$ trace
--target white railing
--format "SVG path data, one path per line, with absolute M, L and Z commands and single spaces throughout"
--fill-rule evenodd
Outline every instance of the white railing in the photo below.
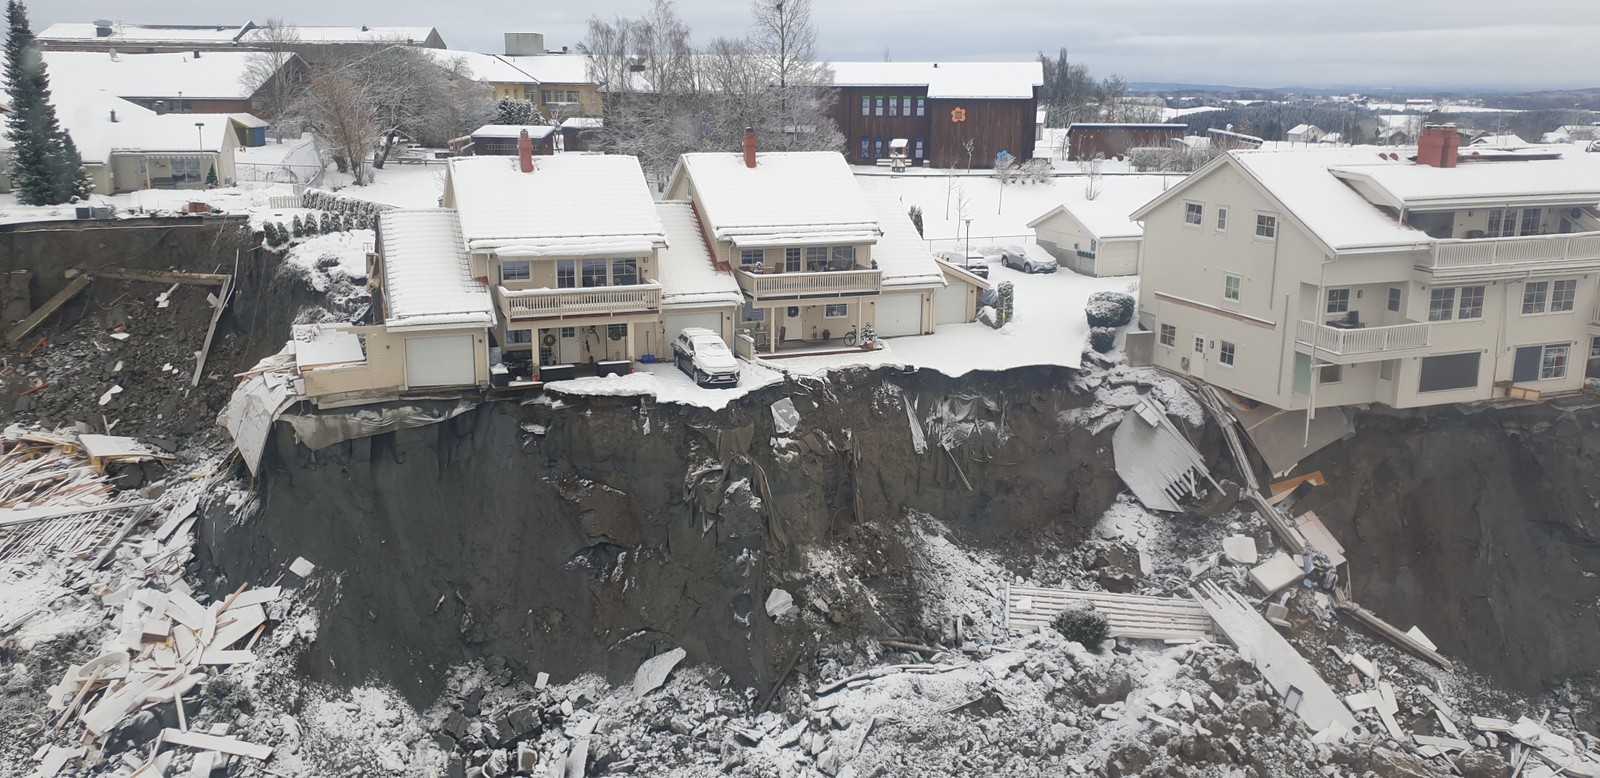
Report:
M 269 207 L 272 209 L 279 209 L 298 208 L 302 207 L 302 199 L 300 195 L 296 194 L 292 195 L 273 195 L 269 196 Z
M 509 318 L 622 313 L 655 311 L 660 309 L 661 286 L 653 283 L 644 285 L 579 289 L 534 289 L 513 291 L 498 286 L 498 294 L 501 312 Z
M 756 274 L 740 269 L 734 272 L 742 291 L 756 299 L 814 297 L 874 293 L 881 289 L 881 270 L 862 270 Z
M 1297 326 L 1297 342 L 1331 355 L 1342 356 L 1377 354 L 1426 348 L 1429 344 L 1431 325 L 1427 323 L 1419 323 L 1350 329 L 1339 328 L 1301 319 Z
M 1530 236 L 1490 239 L 1454 240 L 1439 241 L 1433 244 L 1430 267 L 1435 271 L 1464 270 L 1566 262 L 1591 262 L 1600 260 L 1600 233 Z

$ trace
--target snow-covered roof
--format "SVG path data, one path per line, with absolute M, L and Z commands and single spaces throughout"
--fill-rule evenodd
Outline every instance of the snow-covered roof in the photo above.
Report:
M 1133 212 L 1162 193 L 1170 179 L 1156 175 L 1116 175 L 1099 178 L 1100 190 L 1094 200 L 1087 199 L 1085 187 L 1080 186 L 1056 187 L 1064 192 L 1064 203 L 1028 223 L 1028 228 L 1036 228 L 1042 223 L 1063 212 L 1069 214 L 1100 241 L 1142 237 L 1142 225 L 1131 218 Z
M 1185 131 L 1188 125 L 1167 123 L 1112 123 L 1096 122 L 1090 123 L 1080 122 L 1071 124 L 1066 130 L 1069 134 L 1076 130 L 1084 130 L 1103 131 L 1107 130 L 1174 131 Z
M 603 119 L 595 117 L 571 117 L 562 121 L 560 127 L 564 129 L 572 128 L 577 129 L 581 129 L 600 128 L 604 126 Z
M 492 83 L 531 83 L 537 81 L 534 77 L 500 55 L 442 49 L 424 49 L 427 53 L 443 66 L 447 66 L 453 61 L 459 60 L 464 67 L 464 75 L 476 81 Z
M 536 82 L 550 84 L 587 84 L 591 82 L 588 72 L 587 57 L 575 54 L 547 54 L 545 55 L 505 55 L 500 58 L 533 77 Z
M 742 153 L 710 153 L 683 154 L 667 189 L 675 191 L 681 178 L 687 176 L 716 240 L 728 240 L 739 246 L 795 245 L 806 242 L 873 243 L 879 234 L 878 218 L 841 155 L 835 152 L 779 152 L 758 154 L 756 168 L 746 167 Z
M 252 114 L 244 113 L 231 113 L 226 115 L 234 122 L 248 128 L 265 128 L 270 126 L 270 123 Z
M 308 44 L 373 43 L 401 42 L 421 45 L 438 34 L 433 27 L 377 27 L 355 26 L 308 26 L 288 25 L 284 28 L 292 31 L 298 42 Z M 245 32 L 240 38 L 240 42 L 248 45 L 263 40 L 272 40 L 276 34 L 271 27 L 258 27 Z
M 488 288 L 473 278 L 456 211 L 447 209 L 399 209 L 382 212 L 378 228 L 382 247 L 384 292 L 387 305 L 386 326 L 392 330 L 457 325 L 489 325 L 495 322 L 493 303 Z
M 1370 203 L 1329 172 L 1328 168 L 1342 164 L 1378 162 L 1376 147 L 1336 147 L 1303 149 L 1291 151 L 1236 151 L 1229 154 L 1308 229 L 1334 250 L 1416 245 L 1429 240 L 1426 234 L 1405 226 Z M 1411 166 L 1410 162 L 1386 163 L 1396 167 Z
M 1014 62 L 832 62 L 827 64 L 833 70 L 833 82 L 836 86 L 856 87 L 927 86 L 929 99 L 1030 99 L 1034 97 L 1034 88 L 1043 85 L 1043 66 L 1038 60 Z
M 111 35 L 102 37 L 98 35 L 96 25 L 91 23 L 55 23 L 36 35 L 38 39 L 47 43 L 93 42 L 97 44 L 129 46 L 157 44 L 178 45 L 207 45 L 232 44 L 252 26 L 248 23 L 241 25 L 154 25 L 126 24 L 118 22 L 111 25 Z
M 666 243 L 665 233 L 637 158 L 631 156 L 572 154 L 534 157 L 535 173 L 521 173 L 517 157 L 479 157 L 451 159 L 446 185 L 453 194 L 466 244 L 472 250 L 497 250 L 500 255 L 645 250 Z
M 557 128 L 547 125 L 513 125 L 489 124 L 474 130 L 470 135 L 476 138 L 518 139 L 522 131 L 527 131 L 532 140 L 541 140 L 553 134 Z
M 1531 145 L 1528 141 L 1513 133 L 1491 134 L 1481 136 L 1473 140 L 1470 145 L 1475 146 L 1518 147 Z
M 1315 125 L 1301 123 L 1289 130 L 1286 134 L 1295 135 L 1303 134 L 1309 131 L 1315 130 L 1317 132 L 1321 132 L 1320 128 L 1315 127 Z
M 199 154 L 222 152 L 233 133 L 232 114 L 169 114 L 161 115 L 101 90 L 89 88 L 54 88 L 51 95 L 61 126 L 68 131 L 85 162 L 105 164 L 114 152 L 131 153 Z M 0 148 L 10 148 L 9 142 L 0 137 Z
M 1477 147 L 1463 147 L 1459 164 L 1452 168 L 1438 168 L 1406 161 L 1378 163 L 1370 148 L 1362 161 L 1330 167 L 1330 178 L 1346 181 L 1378 204 L 1394 207 L 1420 208 L 1458 206 L 1462 207 L 1531 204 L 1592 206 L 1600 202 L 1600 155 L 1540 150 L 1557 158 L 1519 158 L 1514 152 L 1494 161 L 1472 161 L 1471 156 Z
M 255 91 L 243 85 L 242 79 L 250 64 L 251 52 L 204 52 L 197 59 L 192 52 L 134 54 L 70 51 L 44 51 L 42 55 L 55 91 L 84 88 L 97 88 L 123 98 L 171 98 L 180 94 L 186 99 L 216 99 L 247 100 Z
M 662 306 L 667 307 L 717 306 L 743 303 L 742 294 L 731 272 L 718 270 L 708 248 L 691 203 L 687 201 L 663 201 L 655 205 L 669 240 L 669 247 L 659 253 L 658 280 L 662 287 Z
M 1264 144 L 1264 139 L 1260 137 L 1219 128 L 1209 128 L 1207 132 L 1209 136 L 1224 137 L 1257 146 Z
M 926 244 L 910 219 L 907 205 L 889 191 L 875 191 L 866 195 L 876 213 L 883 234 L 872 250 L 872 259 L 881 273 L 881 283 L 884 288 L 922 286 L 945 286 L 944 275 Z

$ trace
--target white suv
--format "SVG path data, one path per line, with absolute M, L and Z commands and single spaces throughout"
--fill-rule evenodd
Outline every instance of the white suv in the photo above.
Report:
M 672 344 L 675 362 L 678 368 L 691 377 L 697 385 L 704 387 L 717 386 L 732 387 L 739 383 L 740 369 L 735 356 L 717 333 L 705 328 L 691 327 L 683 329 Z

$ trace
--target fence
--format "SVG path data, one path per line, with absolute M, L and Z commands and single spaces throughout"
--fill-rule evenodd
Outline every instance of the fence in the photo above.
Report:
M 321 184 L 325 168 L 321 165 L 307 164 L 267 163 L 235 162 L 235 179 L 242 182 L 284 183 L 316 186 Z

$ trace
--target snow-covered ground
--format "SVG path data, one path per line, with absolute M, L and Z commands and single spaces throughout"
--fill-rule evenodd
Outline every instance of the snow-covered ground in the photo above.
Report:
M 741 362 L 741 380 L 735 388 L 701 388 L 671 362 L 637 366 L 637 372 L 624 376 L 587 377 L 547 384 L 546 389 L 559 394 L 595 396 L 653 396 L 660 402 L 694 405 L 720 410 L 736 399 L 759 389 L 781 381 L 784 374 L 761 363 Z
M 82 205 L 114 207 L 114 218 L 138 218 L 155 215 L 175 215 L 183 212 L 190 202 L 203 202 L 225 213 L 252 213 L 269 209 L 271 196 L 294 194 L 289 184 L 245 183 L 237 186 L 208 189 L 176 190 L 143 190 L 113 195 L 93 195 Z M 0 223 L 14 223 L 74 219 L 78 205 L 34 206 L 20 205 L 14 192 L 0 195 Z
M 392 161 L 383 169 L 374 171 L 371 183 L 361 186 L 350 186 L 350 175 L 339 173 L 331 168 L 326 172 L 322 188 L 336 191 L 343 196 L 404 208 L 437 208 L 442 195 L 445 172 L 445 164 L 403 164 Z

